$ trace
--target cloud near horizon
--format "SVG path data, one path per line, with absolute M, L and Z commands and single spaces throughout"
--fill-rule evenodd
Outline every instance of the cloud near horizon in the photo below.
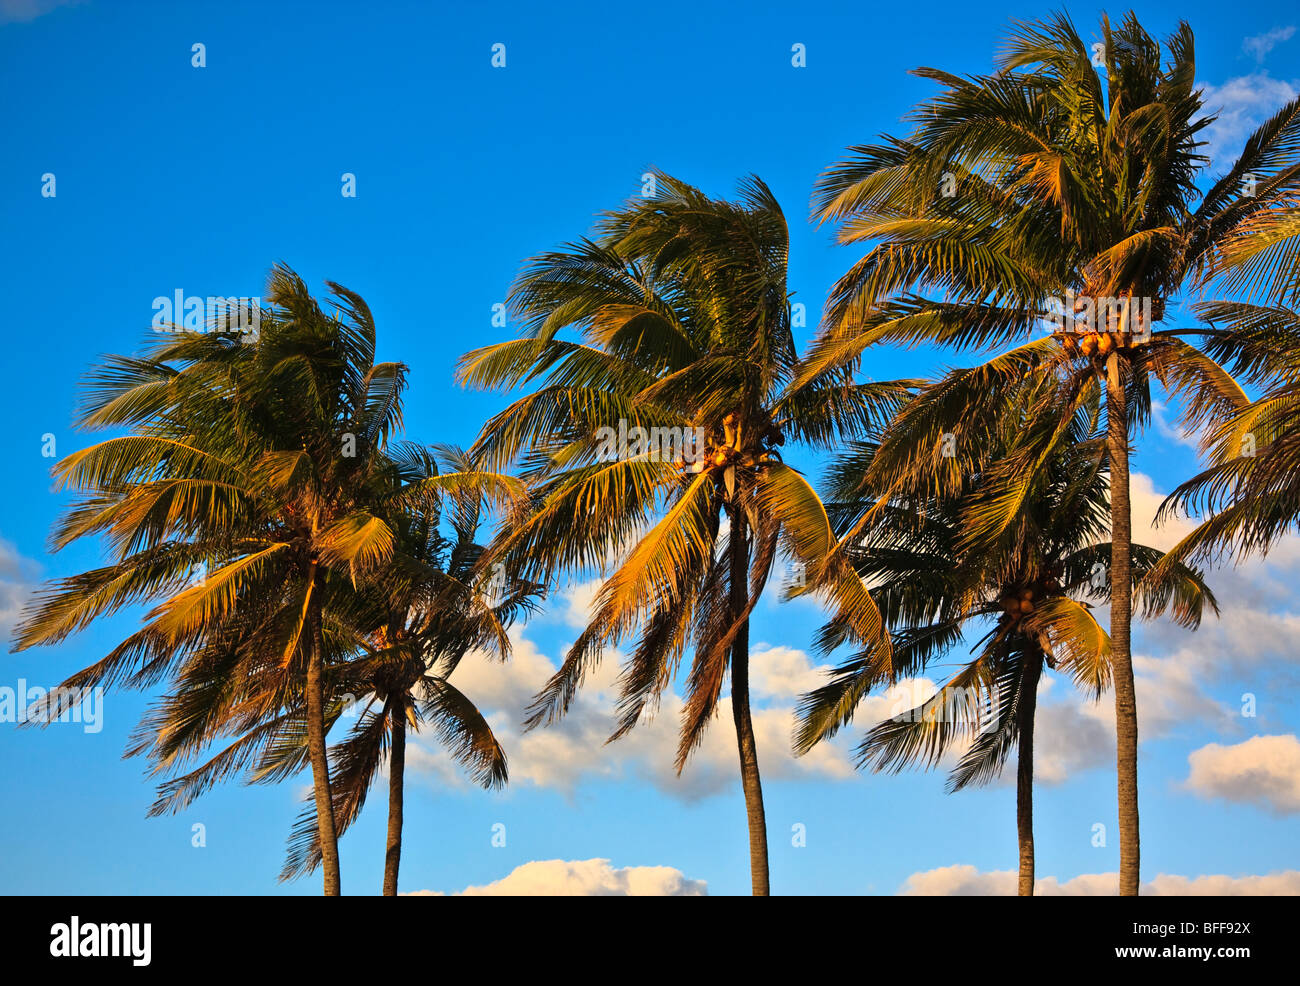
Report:
M 643 866 L 613 867 L 607 858 L 583 860 L 540 860 L 523 863 L 498 880 L 452 892 L 451 896 L 708 896 L 707 881 L 690 879 L 679 870 L 668 866 Z M 1141 885 L 1142 896 L 1300 896 L 1300 870 L 1285 870 L 1262 875 L 1207 874 L 1193 877 L 1162 873 Z M 902 896 L 1013 896 L 1017 888 L 1017 875 L 1013 870 L 981 871 L 965 863 L 913 873 L 897 891 Z M 1082 874 L 1063 881 L 1051 875 L 1037 878 L 1035 896 L 1117 896 L 1119 875 L 1112 873 Z M 442 891 L 425 889 L 401 894 L 405 896 L 448 896 Z
M 1300 870 L 1287 870 L 1263 875 L 1230 876 L 1226 875 L 1203 875 L 1194 877 L 1160 874 L 1140 886 L 1140 894 L 1146 896 L 1289 896 L 1300 895 Z M 915 873 L 908 877 L 898 892 L 904 896 L 1011 896 L 1016 894 L 1018 879 L 1015 871 L 980 871 L 973 865 L 959 864 Z M 1038 877 L 1035 882 L 1035 896 L 1118 896 L 1118 873 L 1082 874 L 1063 882 L 1054 876 Z
M 581 861 L 549 860 L 528 862 L 517 867 L 507 876 L 486 885 L 468 887 L 452 896 L 708 896 L 706 881 L 688 879 L 677 869 L 666 866 L 632 866 L 614 869 L 608 859 L 595 858 Z M 402 894 L 406 896 L 447 896 L 441 891 L 421 890 Z

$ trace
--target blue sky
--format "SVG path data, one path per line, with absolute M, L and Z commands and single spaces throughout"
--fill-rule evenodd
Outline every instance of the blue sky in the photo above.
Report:
M 467 444 L 503 397 L 461 391 L 451 378 L 457 355 L 510 334 L 490 320 L 524 258 L 588 232 L 595 214 L 636 193 L 654 165 L 721 196 L 747 171 L 764 177 L 785 207 L 792 231 L 791 287 L 812 314 L 855 254 L 806 221 L 812 180 L 849 145 L 906 129 L 900 119 L 931 87 L 905 73 L 922 64 L 959 72 L 988 71 L 1009 18 L 1044 17 L 1051 5 L 938 3 L 870 9 L 857 3 L 748 4 L 742 17 L 721 2 L 539 5 L 132 3 L 0 0 L 0 124 L 7 148 L 0 158 L 0 272 L 10 313 L 1 441 L 8 472 L 0 497 L 0 615 L 5 633 L 32 584 L 96 564 L 93 544 L 48 555 L 44 539 L 64 500 L 52 492 L 43 436 L 52 434 L 60 457 L 89 442 L 70 428 L 78 379 L 99 353 L 134 351 L 149 330 L 153 298 L 174 294 L 259 295 L 270 264 L 285 260 L 315 286 L 336 279 L 365 296 L 380 326 L 380 355 L 412 366 L 407 422 L 410 437 Z M 591 585 L 573 586 L 519 633 L 512 666 L 466 665 L 457 676 L 506 736 L 513 784 L 491 795 L 460 782 L 431 744 L 410 755 L 402 889 L 452 892 L 480 886 L 727 893 L 748 892 L 747 850 L 729 715 L 681 779 L 671 776 L 672 698 L 657 723 L 608 748 L 602 675 L 563 728 L 519 736 L 518 709 L 574 637 Z M 1300 891 L 1300 749 L 1295 691 L 1300 546 L 1287 540 L 1269 558 L 1216 574 L 1225 618 L 1194 635 L 1161 625 L 1137 637 L 1142 744 L 1143 875 L 1153 890 Z M 148 696 L 110 693 L 98 733 L 70 723 L 35 732 L 0 723 L 6 811 L 0 814 L 0 891 L 23 893 L 318 893 L 318 879 L 276 884 L 283 847 L 307 780 L 264 789 L 226 785 L 176 817 L 145 819 L 154 784 L 122 751 Z M 1012 786 L 944 795 L 942 774 L 866 776 L 852 772 L 848 751 L 860 729 L 801 762 L 784 752 L 791 706 L 817 675 L 807 650 L 819 616 L 811 604 L 765 602 L 755 618 L 755 678 L 775 893 L 874 893 L 1003 889 L 1016 861 Z M 1039 724 L 1038 869 L 1046 889 L 1092 892 L 1117 863 L 1110 706 L 1085 706 L 1053 679 Z M 1210 138 L 1217 162 L 1300 86 L 1300 42 L 1294 5 L 1268 2 L 1231 7 L 1201 1 L 1139 4 L 1139 19 L 1160 36 L 1185 16 L 1198 34 L 1198 78 L 1223 113 Z M 102 655 L 140 616 L 125 612 L 57 648 L 5 656 L 0 687 L 48 686 Z M 1193 449 L 1159 415 L 1135 459 L 1135 531 L 1144 529 L 1154 503 L 1196 465 Z M 344 892 L 377 893 L 382 873 L 383 799 L 380 791 L 342 844 Z M 882 350 L 863 369 L 876 379 L 933 374 L 952 356 Z M 1085 38 L 1094 35 L 1100 7 L 1067 5 Z M 342 174 L 356 175 L 356 198 L 340 195 Z M 506 67 L 491 67 L 493 44 L 506 45 Z M 806 46 L 806 68 L 791 65 L 793 44 Z M 206 67 L 191 66 L 193 44 L 205 45 Z M 1241 715 L 1244 693 L 1256 696 L 1256 716 Z M 41 195 L 44 174 L 55 175 L 55 197 Z M 203 825 L 207 846 L 192 846 L 193 825 Z M 505 846 L 492 846 L 494 826 L 505 825 Z M 1144 536 L 1164 546 L 1176 531 Z

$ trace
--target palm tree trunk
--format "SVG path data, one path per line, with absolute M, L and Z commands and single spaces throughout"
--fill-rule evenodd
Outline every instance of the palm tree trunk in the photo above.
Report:
M 403 817 L 403 796 L 406 720 L 404 707 L 394 707 L 391 713 L 391 737 L 388 824 L 383 893 L 386 897 L 397 895 L 398 873 L 400 863 Z
M 1037 688 L 1041 672 L 1041 658 L 1033 657 L 1024 671 L 1016 713 L 1019 721 L 1017 789 L 1017 821 L 1019 852 L 1019 872 L 1018 895 L 1033 896 L 1035 879 L 1035 853 L 1033 829 L 1033 747 Z
M 749 651 L 747 618 L 733 639 L 730 662 L 732 707 L 737 737 L 742 784 L 746 805 L 750 850 L 752 894 L 756 896 L 769 896 L 769 870 L 765 815 L 755 739 L 749 703 L 748 667 Z M 730 606 L 733 619 L 739 619 L 748 605 L 748 557 L 744 513 L 733 509 L 730 513 Z
M 320 611 L 312 602 L 316 577 L 316 561 L 310 564 L 307 604 L 313 607 L 309 615 L 312 638 L 305 681 L 308 748 L 313 777 L 315 803 L 324 878 L 324 895 L 337 896 L 341 894 L 340 870 L 325 737 L 322 678 L 323 662 L 323 640 Z
M 1131 615 L 1131 518 L 1129 478 L 1128 412 L 1121 374 L 1121 354 L 1112 351 L 1107 360 L 1107 407 L 1111 494 L 1111 650 L 1115 696 L 1120 864 L 1119 892 L 1122 896 L 1138 895 L 1140 861 L 1137 764 L 1138 728 L 1130 633 Z

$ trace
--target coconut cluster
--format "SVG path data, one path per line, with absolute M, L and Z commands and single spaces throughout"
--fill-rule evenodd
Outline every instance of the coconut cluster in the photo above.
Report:
M 1004 613 L 1016 621 L 1033 612 L 1035 608 L 1054 595 L 1059 595 L 1063 590 L 1059 580 L 1059 569 L 1053 568 L 1029 584 L 1013 584 L 1004 586 L 999 599 L 999 604 Z
M 1032 587 L 1026 587 L 1019 589 L 1006 589 L 1000 599 L 1001 608 L 1008 615 L 1018 619 L 1032 612 L 1035 607 L 1035 595 Z
M 1115 350 L 1132 348 L 1132 336 L 1128 333 L 1108 333 L 1088 333 L 1078 337 L 1072 334 L 1064 334 L 1064 343 L 1067 349 L 1077 350 L 1087 357 L 1104 356 Z
M 1163 305 L 1159 303 L 1146 307 L 1134 303 L 1123 312 L 1108 312 L 1106 330 L 1081 333 L 1067 330 L 1060 333 L 1065 348 L 1089 358 L 1107 356 L 1110 352 L 1118 350 L 1131 350 L 1136 344 L 1149 338 L 1153 323 L 1163 317 Z M 1075 314 L 1085 309 L 1086 303 L 1081 296 L 1073 305 Z
M 735 464 L 752 465 L 774 456 L 774 449 L 784 443 L 784 436 L 776 425 L 770 425 L 758 436 L 757 441 L 746 441 L 744 426 L 737 414 L 729 413 L 722 419 L 722 427 L 709 434 L 705 449 L 694 461 L 685 467 L 689 473 L 698 474 L 707 470 L 723 470 Z

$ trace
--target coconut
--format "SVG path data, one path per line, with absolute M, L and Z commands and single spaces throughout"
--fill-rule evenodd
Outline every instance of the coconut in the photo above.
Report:
M 1114 337 L 1109 334 L 1104 334 L 1100 336 L 1098 343 L 1098 352 L 1103 355 L 1109 353 L 1114 347 Z

